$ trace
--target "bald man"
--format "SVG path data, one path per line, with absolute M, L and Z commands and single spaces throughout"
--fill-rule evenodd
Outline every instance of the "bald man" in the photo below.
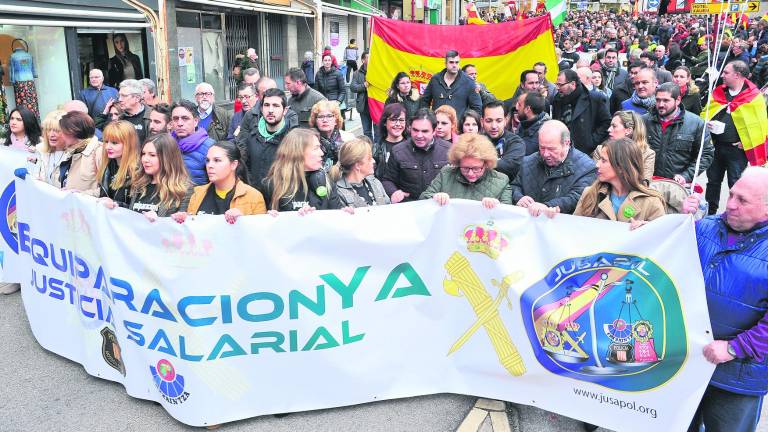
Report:
M 207 132 L 209 137 L 216 141 L 226 140 L 232 117 L 232 113 L 223 108 L 215 106 L 215 93 L 214 88 L 209 84 L 204 82 L 197 85 L 195 91 L 195 99 L 198 106 L 198 112 L 200 116 L 198 127 L 204 128 Z
M 86 105 L 86 112 L 93 118 L 103 112 L 110 100 L 117 101 L 118 97 L 118 90 L 104 84 L 104 77 L 103 72 L 99 69 L 92 69 L 89 73 L 89 86 L 81 91 L 78 99 Z
M 697 431 L 702 423 L 708 431 L 754 431 L 759 413 L 762 399 L 768 390 L 768 168 L 748 167 L 730 190 L 725 213 L 709 216 L 697 222 L 696 231 L 700 263 L 704 276 L 705 289 L 714 341 L 705 346 L 703 353 L 706 359 L 717 366 L 688 431 Z M 702 197 L 695 194 L 686 199 L 684 209 L 687 213 L 695 213 Z
M 533 217 L 544 213 L 551 215 L 558 212 L 572 214 L 584 189 L 596 179 L 596 167 L 594 161 L 588 156 L 572 146 L 570 132 L 565 124 L 557 120 L 549 120 L 542 124 L 538 134 L 539 144 L 539 152 L 524 157 L 519 171 L 512 183 L 513 193 L 513 201 L 519 206 L 526 208 Z

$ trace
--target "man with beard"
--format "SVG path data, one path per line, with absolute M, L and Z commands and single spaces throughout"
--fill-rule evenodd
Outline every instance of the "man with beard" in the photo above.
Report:
M 275 158 L 276 151 L 284 136 L 292 129 L 298 126 L 298 117 L 294 116 L 290 117 L 286 116 L 288 109 L 285 93 L 276 88 L 266 90 L 261 101 L 260 112 L 256 126 L 250 129 L 247 133 L 242 129 L 238 136 L 237 144 L 240 149 L 246 165 L 249 171 L 251 185 L 258 188 L 262 188 L 262 181 L 266 176 Z
M 201 83 L 196 86 L 195 93 L 195 99 L 198 105 L 198 112 L 200 116 L 200 121 L 199 126 L 207 131 L 209 137 L 216 141 L 225 140 L 232 116 L 228 111 L 220 107 L 215 106 L 215 92 L 212 86 L 207 83 Z
M 646 126 L 647 140 L 650 147 L 656 154 L 654 175 L 672 179 L 683 185 L 693 181 L 696 163 L 698 156 L 701 137 L 705 133 L 703 154 L 700 162 L 699 173 L 707 170 L 713 159 L 714 151 L 709 132 L 705 128 L 705 122 L 699 117 L 685 110 L 681 103 L 681 96 L 679 87 L 673 83 L 666 83 L 659 86 L 656 92 L 656 107 L 643 117 Z
M 564 70 L 558 76 L 557 81 L 558 93 L 555 98 L 552 107 L 552 118 L 560 121 L 566 124 L 570 130 L 572 143 L 578 149 L 587 154 L 592 154 L 596 147 L 607 138 L 611 118 L 608 109 L 607 96 L 601 92 L 587 89 L 580 81 L 577 72 L 573 70 Z
M 150 121 L 149 122 L 149 132 L 148 136 L 167 132 L 171 119 L 171 110 L 169 104 L 162 102 L 158 102 L 149 114 Z
M 284 81 L 285 89 L 291 93 L 291 97 L 288 101 L 289 106 L 298 114 L 299 125 L 303 128 L 309 128 L 309 120 L 312 107 L 318 102 L 327 98 L 324 95 L 307 84 L 307 78 L 303 71 L 299 68 L 290 68 L 284 77 Z
M 514 179 L 519 170 L 522 159 L 525 153 L 525 144 L 520 137 L 507 130 L 507 114 L 502 101 L 493 101 L 483 106 L 482 119 L 482 126 L 483 130 L 496 148 L 499 159 L 497 163 L 496 170 L 507 175 L 510 179 Z
M 545 99 L 538 92 L 527 92 L 520 96 L 517 101 L 516 110 L 520 125 L 517 132 L 518 136 L 525 142 L 525 154 L 529 155 L 537 152 L 539 148 L 538 133 L 543 123 L 551 118 L 544 110 L 546 106 Z
M 572 39 L 565 39 L 563 42 L 563 49 L 561 59 L 561 70 L 571 69 L 574 65 L 580 58 L 579 54 L 575 51 Z
M 606 88 L 613 90 L 617 85 L 621 85 L 627 78 L 628 74 L 627 71 L 618 66 L 618 51 L 612 47 L 605 50 L 605 55 L 601 64 L 601 72 L 603 76 L 603 81 Z
M 633 83 L 635 90 L 631 97 L 622 102 L 621 108 L 624 110 L 634 111 L 641 115 L 648 113 L 655 105 L 655 94 L 658 83 L 656 79 L 656 75 L 652 69 L 646 68 L 641 70 L 634 76 Z

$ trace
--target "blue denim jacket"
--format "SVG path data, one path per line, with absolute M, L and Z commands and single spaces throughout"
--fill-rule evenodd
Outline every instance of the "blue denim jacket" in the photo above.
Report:
M 34 80 L 36 73 L 34 67 L 33 57 L 26 51 L 21 48 L 16 48 L 10 58 L 9 73 L 10 71 L 10 81 L 11 83 Z

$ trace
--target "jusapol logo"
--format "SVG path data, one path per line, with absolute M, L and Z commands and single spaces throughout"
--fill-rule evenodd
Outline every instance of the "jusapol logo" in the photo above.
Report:
M 171 404 L 180 404 L 186 401 L 189 397 L 189 393 L 184 391 L 185 383 L 184 377 L 176 372 L 174 367 L 168 359 L 161 359 L 156 366 L 150 366 L 150 371 L 154 382 L 164 399 Z
M 3 220 L 0 220 L 0 234 L 10 249 L 17 253 L 19 245 L 18 241 L 17 232 L 16 203 L 15 182 L 10 182 L 0 195 L 0 216 Z

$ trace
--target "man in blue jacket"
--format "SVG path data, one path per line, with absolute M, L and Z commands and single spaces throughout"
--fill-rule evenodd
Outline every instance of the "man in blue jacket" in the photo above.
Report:
M 706 359 L 717 366 L 688 431 L 698 431 L 703 422 L 707 432 L 739 432 L 755 430 L 763 397 L 768 391 L 768 168 L 749 167 L 731 189 L 724 214 L 707 216 L 696 224 L 697 241 L 714 341 L 705 346 L 703 353 Z M 692 213 L 697 210 L 702 196 L 695 194 L 685 199 L 684 212 Z
M 118 90 L 104 84 L 104 77 L 103 72 L 99 69 L 92 69 L 89 73 L 89 87 L 80 91 L 79 100 L 85 103 L 88 109 L 88 113 L 92 118 L 96 118 L 96 115 L 101 114 L 110 100 L 114 101 L 118 101 Z

